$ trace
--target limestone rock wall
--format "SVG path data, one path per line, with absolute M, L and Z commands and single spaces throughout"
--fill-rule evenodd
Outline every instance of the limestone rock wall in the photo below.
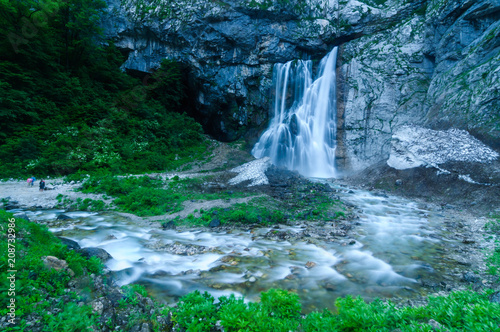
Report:
M 493 147 L 500 148 L 499 66 L 500 62 L 500 0 L 219 0 L 108 0 L 108 14 L 103 20 L 104 34 L 129 54 L 124 68 L 149 73 L 166 57 L 182 61 L 190 70 L 191 89 L 197 114 L 208 133 L 221 140 L 234 140 L 244 135 L 256 137 L 267 125 L 270 115 L 272 65 L 295 59 L 320 59 L 335 46 L 340 46 L 338 65 L 338 141 L 337 158 L 339 166 L 348 171 L 359 170 L 389 157 L 391 135 L 401 126 L 414 124 L 435 129 L 457 128 L 467 130 Z
M 338 152 L 339 164 L 348 170 L 359 170 L 388 157 L 392 134 L 401 126 L 415 124 L 435 129 L 457 128 L 467 130 L 493 147 L 500 148 L 500 57 L 500 0 L 430 0 L 396 24 L 387 24 L 387 29 L 346 42 L 343 46 L 343 54 L 340 65 L 341 87 L 342 92 L 340 105 L 343 118 L 339 139 L 341 148 Z
M 117 46 L 129 52 L 128 60 L 124 63 L 124 68 L 148 73 L 158 67 L 161 60 L 166 57 L 181 61 L 190 68 L 192 77 L 191 91 L 195 91 L 196 107 L 205 128 L 209 133 L 222 140 L 235 140 L 252 128 L 266 127 L 269 115 L 271 76 L 274 63 L 307 57 L 320 58 L 330 50 L 330 43 L 338 28 L 335 22 L 338 4 L 334 1 L 316 0 L 245 1 L 169 0 L 108 0 L 108 14 L 103 20 L 103 26 L 107 37 L 115 40 Z

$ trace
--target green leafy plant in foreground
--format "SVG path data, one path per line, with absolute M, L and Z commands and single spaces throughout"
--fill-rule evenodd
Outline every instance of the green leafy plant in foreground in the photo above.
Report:
M 233 295 L 220 297 L 218 304 L 210 294 L 196 291 L 181 298 L 178 306 L 171 309 L 174 321 L 182 328 L 188 331 L 211 331 L 219 321 L 226 331 L 365 331 L 433 331 L 436 327 L 430 324 L 431 319 L 445 329 L 452 331 L 500 331 L 500 304 L 489 302 L 488 293 L 476 293 L 472 291 L 464 291 L 454 292 L 447 296 L 429 298 L 429 304 L 421 307 L 396 307 L 393 303 L 379 300 L 367 303 L 360 297 L 347 296 L 336 300 L 337 314 L 327 310 L 320 312 L 314 312 L 301 316 L 300 298 L 295 294 L 284 290 L 272 289 L 262 293 L 260 302 L 245 303 L 244 299 Z
M 56 331 L 85 331 L 93 325 L 96 319 L 89 306 L 77 306 L 78 297 L 74 294 L 70 293 L 71 302 L 60 302 L 59 298 L 63 296 L 70 280 L 76 278 L 93 273 L 101 273 L 103 265 L 96 257 L 87 260 L 73 251 L 69 251 L 46 227 L 18 218 L 0 209 L 0 225 L 4 231 L 0 235 L 0 250 L 8 253 L 8 247 L 7 234 L 15 234 L 15 269 L 16 287 L 15 291 L 16 307 L 16 316 L 20 318 L 17 328 L 30 330 L 25 319 L 29 315 L 36 315 L 47 330 Z M 0 303 L 7 303 L 11 300 L 6 289 L 8 278 L 11 274 L 8 270 L 14 269 L 8 265 L 7 255 L 3 255 L 0 261 L 0 277 L 2 281 L 0 293 Z M 44 267 L 43 256 L 54 256 L 67 262 L 68 269 L 55 270 Z M 5 317 L 8 311 L 5 305 L 0 310 L 0 315 Z M 46 314 L 56 308 L 60 309 L 56 314 Z M 15 229 L 14 233 L 7 233 L 8 228 Z

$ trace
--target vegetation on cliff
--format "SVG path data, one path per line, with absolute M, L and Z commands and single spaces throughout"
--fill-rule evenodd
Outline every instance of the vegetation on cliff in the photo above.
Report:
M 175 167 L 206 150 L 201 126 L 184 114 L 185 91 L 180 64 L 165 59 L 158 71 L 139 80 L 121 71 L 123 56 L 111 42 L 102 40 L 98 23 L 106 2 L 99 0 L 47 1 L 0 1 L 0 33 L 5 37 L 0 42 L 0 177 L 18 177 L 32 175 L 65 175 L 79 171 L 92 172 L 101 169 L 109 169 L 116 173 L 161 170 Z

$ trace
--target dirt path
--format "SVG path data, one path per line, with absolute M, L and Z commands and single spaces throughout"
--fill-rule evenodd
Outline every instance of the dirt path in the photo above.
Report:
M 108 203 L 112 200 L 104 200 L 103 195 L 97 194 L 86 194 L 75 191 L 82 184 L 72 183 L 63 183 L 63 178 L 58 178 L 54 179 L 45 179 L 47 191 L 39 191 L 39 181 L 38 179 L 33 187 L 28 187 L 26 181 L 12 181 L 0 182 L 0 199 L 4 199 L 8 200 L 15 205 L 24 208 L 53 209 L 59 204 L 58 195 L 61 199 L 65 198 L 75 201 L 79 198 L 83 199 L 88 198 L 105 201 Z

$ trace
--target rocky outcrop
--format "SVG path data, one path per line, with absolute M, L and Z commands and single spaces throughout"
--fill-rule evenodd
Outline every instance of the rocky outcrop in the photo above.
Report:
M 398 9 L 375 8 L 358 1 L 288 0 L 206 1 L 132 0 L 126 1 L 108 0 L 108 14 L 103 20 L 103 28 L 107 37 L 115 40 L 117 46 L 128 52 L 128 58 L 124 64 L 125 69 L 147 73 L 157 68 L 162 58 L 171 58 L 183 62 L 190 71 L 190 88 L 197 116 L 209 133 L 221 140 L 234 140 L 249 131 L 255 134 L 254 127 L 261 131 L 267 124 L 271 100 L 272 68 L 274 64 L 301 58 L 320 59 L 337 44 L 385 29 L 386 25 L 401 20 L 421 4 L 422 0 L 401 5 Z
M 175 59 L 185 64 L 190 70 L 190 88 L 198 116 L 207 131 L 220 140 L 233 140 L 238 138 L 250 128 L 265 126 L 268 115 L 272 68 L 273 64 L 307 56 L 322 56 L 331 48 L 328 44 L 337 28 L 331 24 L 337 8 L 316 0 L 308 1 L 308 5 L 299 1 L 279 1 L 280 5 L 272 6 L 269 1 L 130 1 L 108 0 L 108 16 L 103 19 L 103 26 L 107 36 L 115 39 L 117 46 L 129 52 L 124 68 L 148 73 L 158 67 L 164 57 Z M 301 18 L 310 15 L 305 21 Z M 285 2 L 292 3 L 288 7 Z
M 148 74 L 157 67 L 163 58 L 177 59 L 188 68 L 189 86 L 195 114 L 208 133 L 221 140 L 233 140 L 245 135 L 254 137 L 267 126 L 271 101 L 272 69 L 274 64 L 301 58 L 320 59 L 335 46 L 340 46 L 337 68 L 339 80 L 338 99 L 337 163 L 340 168 L 357 171 L 388 158 L 393 134 L 403 125 L 414 124 L 434 129 L 456 128 L 468 131 L 491 146 L 500 147 L 499 77 L 500 49 L 500 3 L 495 0 L 347 0 L 334 1 L 314 0 L 228 0 L 224 1 L 180 0 L 108 0 L 108 14 L 103 20 L 105 35 L 114 40 L 117 46 L 129 54 L 123 68 Z
M 500 40 L 500 2 L 487 0 L 483 1 L 459 0 L 452 1 L 432 0 L 424 3 L 424 7 L 416 10 L 404 20 L 385 30 L 347 42 L 343 46 L 340 74 L 342 78 L 340 102 L 341 127 L 339 133 L 340 149 L 337 153 L 339 162 L 345 169 L 360 170 L 389 156 L 392 136 L 402 125 L 417 124 L 436 129 L 456 128 L 467 130 L 493 147 L 500 147 L 500 92 L 499 88 Z
M 442 1 L 434 0 L 429 2 L 426 18 L 426 29 L 424 55 L 435 63 L 435 69 L 430 84 L 425 102 L 426 118 L 426 124 L 434 128 L 446 129 L 451 127 L 466 129 L 484 141 L 499 148 L 500 144 L 500 8 L 500 2 L 496 0 L 477 1 L 473 0 L 457 1 Z

